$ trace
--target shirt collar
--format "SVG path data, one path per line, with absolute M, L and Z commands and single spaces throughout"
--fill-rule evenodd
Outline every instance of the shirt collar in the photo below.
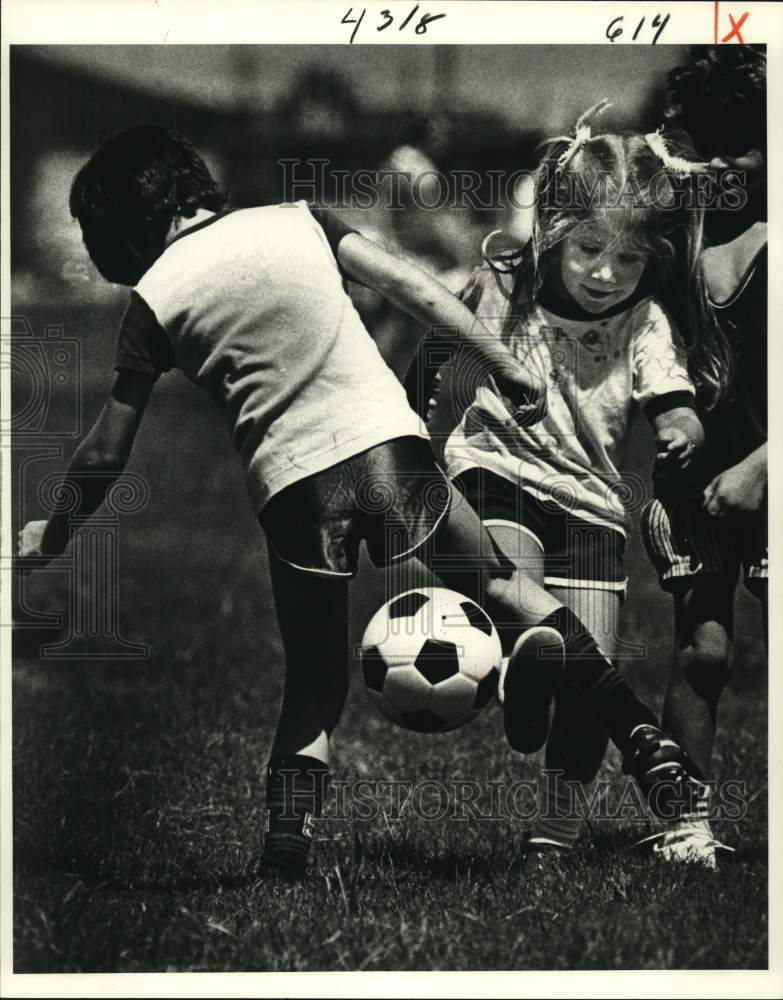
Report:
M 206 227 L 233 213 L 237 209 L 229 208 L 216 213 L 204 220 L 187 228 L 181 232 L 170 241 L 168 246 L 174 245 L 173 243 Z

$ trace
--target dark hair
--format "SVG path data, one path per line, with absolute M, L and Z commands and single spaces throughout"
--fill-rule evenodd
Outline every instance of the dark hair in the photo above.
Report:
M 582 225 L 601 215 L 625 243 L 649 255 L 642 281 L 646 292 L 655 296 L 669 310 L 688 350 L 691 375 L 711 406 L 723 395 L 730 379 L 731 353 L 709 306 L 700 265 L 704 212 L 696 198 L 687 196 L 694 179 L 682 167 L 697 167 L 688 146 L 679 146 L 667 136 L 666 143 L 670 165 L 665 164 L 648 138 L 638 134 L 606 134 L 591 136 L 588 131 L 578 142 L 568 136 L 549 141 L 536 174 L 532 238 L 522 252 L 499 262 L 485 252 L 485 258 L 492 268 L 514 272 L 514 285 L 503 334 L 509 337 L 518 319 L 532 309 L 550 267 L 558 265 L 555 253 L 564 239 Z
M 718 47 L 694 46 L 690 49 L 690 63 L 673 68 L 667 75 L 667 102 L 666 115 L 689 133 L 697 150 L 708 157 L 724 151 L 737 155 L 753 149 L 766 150 L 766 54 L 747 45 L 723 45 Z
M 189 142 L 175 132 L 159 126 L 135 125 L 107 140 L 78 172 L 72 184 L 69 203 L 72 216 L 79 221 L 85 245 L 100 274 L 109 281 L 133 285 L 163 251 L 167 235 L 174 220 L 192 217 L 199 208 L 217 211 L 222 210 L 226 199 L 204 162 Z

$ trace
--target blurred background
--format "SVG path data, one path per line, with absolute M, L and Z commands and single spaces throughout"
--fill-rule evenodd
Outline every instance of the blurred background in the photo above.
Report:
M 476 169 L 486 178 L 478 196 L 487 203 L 487 173 L 531 168 L 535 162 L 535 146 L 542 138 L 570 131 L 579 114 L 604 96 L 615 103 L 605 120 L 613 125 L 651 128 L 659 125 L 658 100 L 665 72 L 684 57 L 682 47 L 540 46 L 386 46 L 374 48 L 325 46 L 14 46 L 11 51 L 14 293 L 17 301 L 111 300 L 113 294 L 90 269 L 67 209 L 67 194 L 74 172 L 105 137 L 132 123 L 155 121 L 183 131 L 204 155 L 237 206 L 290 198 L 290 181 L 280 159 L 329 159 L 331 170 L 355 172 L 390 167 L 413 172 Z M 506 221 L 497 205 L 493 210 L 457 212 L 447 247 L 428 246 L 425 220 L 386 219 L 383 210 L 367 210 L 356 222 L 452 263 L 464 263 L 478 251 L 472 228 L 483 234 Z M 317 190 L 316 196 L 333 201 L 334 190 Z

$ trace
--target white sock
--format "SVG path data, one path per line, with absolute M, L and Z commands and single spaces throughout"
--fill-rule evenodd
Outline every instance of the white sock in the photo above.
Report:
M 311 743 L 296 751 L 297 754 L 314 758 L 325 764 L 329 764 L 329 744 L 326 732 L 322 731 Z

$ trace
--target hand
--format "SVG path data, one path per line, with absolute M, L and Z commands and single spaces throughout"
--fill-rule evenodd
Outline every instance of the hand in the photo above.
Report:
M 18 555 L 14 560 L 13 569 L 20 572 L 29 573 L 43 564 L 42 542 L 48 520 L 29 521 L 18 533 Z
M 520 365 L 516 370 L 510 371 L 506 368 L 500 371 L 495 371 L 489 380 L 495 390 L 503 399 L 512 414 L 514 422 L 521 427 L 530 427 L 545 418 L 548 412 L 548 405 L 546 387 L 543 381 Z
M 765 462 L 755 461 L 752 454 L 743 461 L 719 474 L 708 484 L 703 493 L 704 507 L 708 513 L 717 518 L 724 518 L 732 514 L 753 514 L 760 510 L 766 497 L 767 483 Z
M 657 460 L 660 466 L 667 468 L 673 467 L 684 470 L 689 464 L 695 449 L 694 443 L 683 429 L 673 426 L 668 426 L 659 430 L 656 437 L 657 455 Z

